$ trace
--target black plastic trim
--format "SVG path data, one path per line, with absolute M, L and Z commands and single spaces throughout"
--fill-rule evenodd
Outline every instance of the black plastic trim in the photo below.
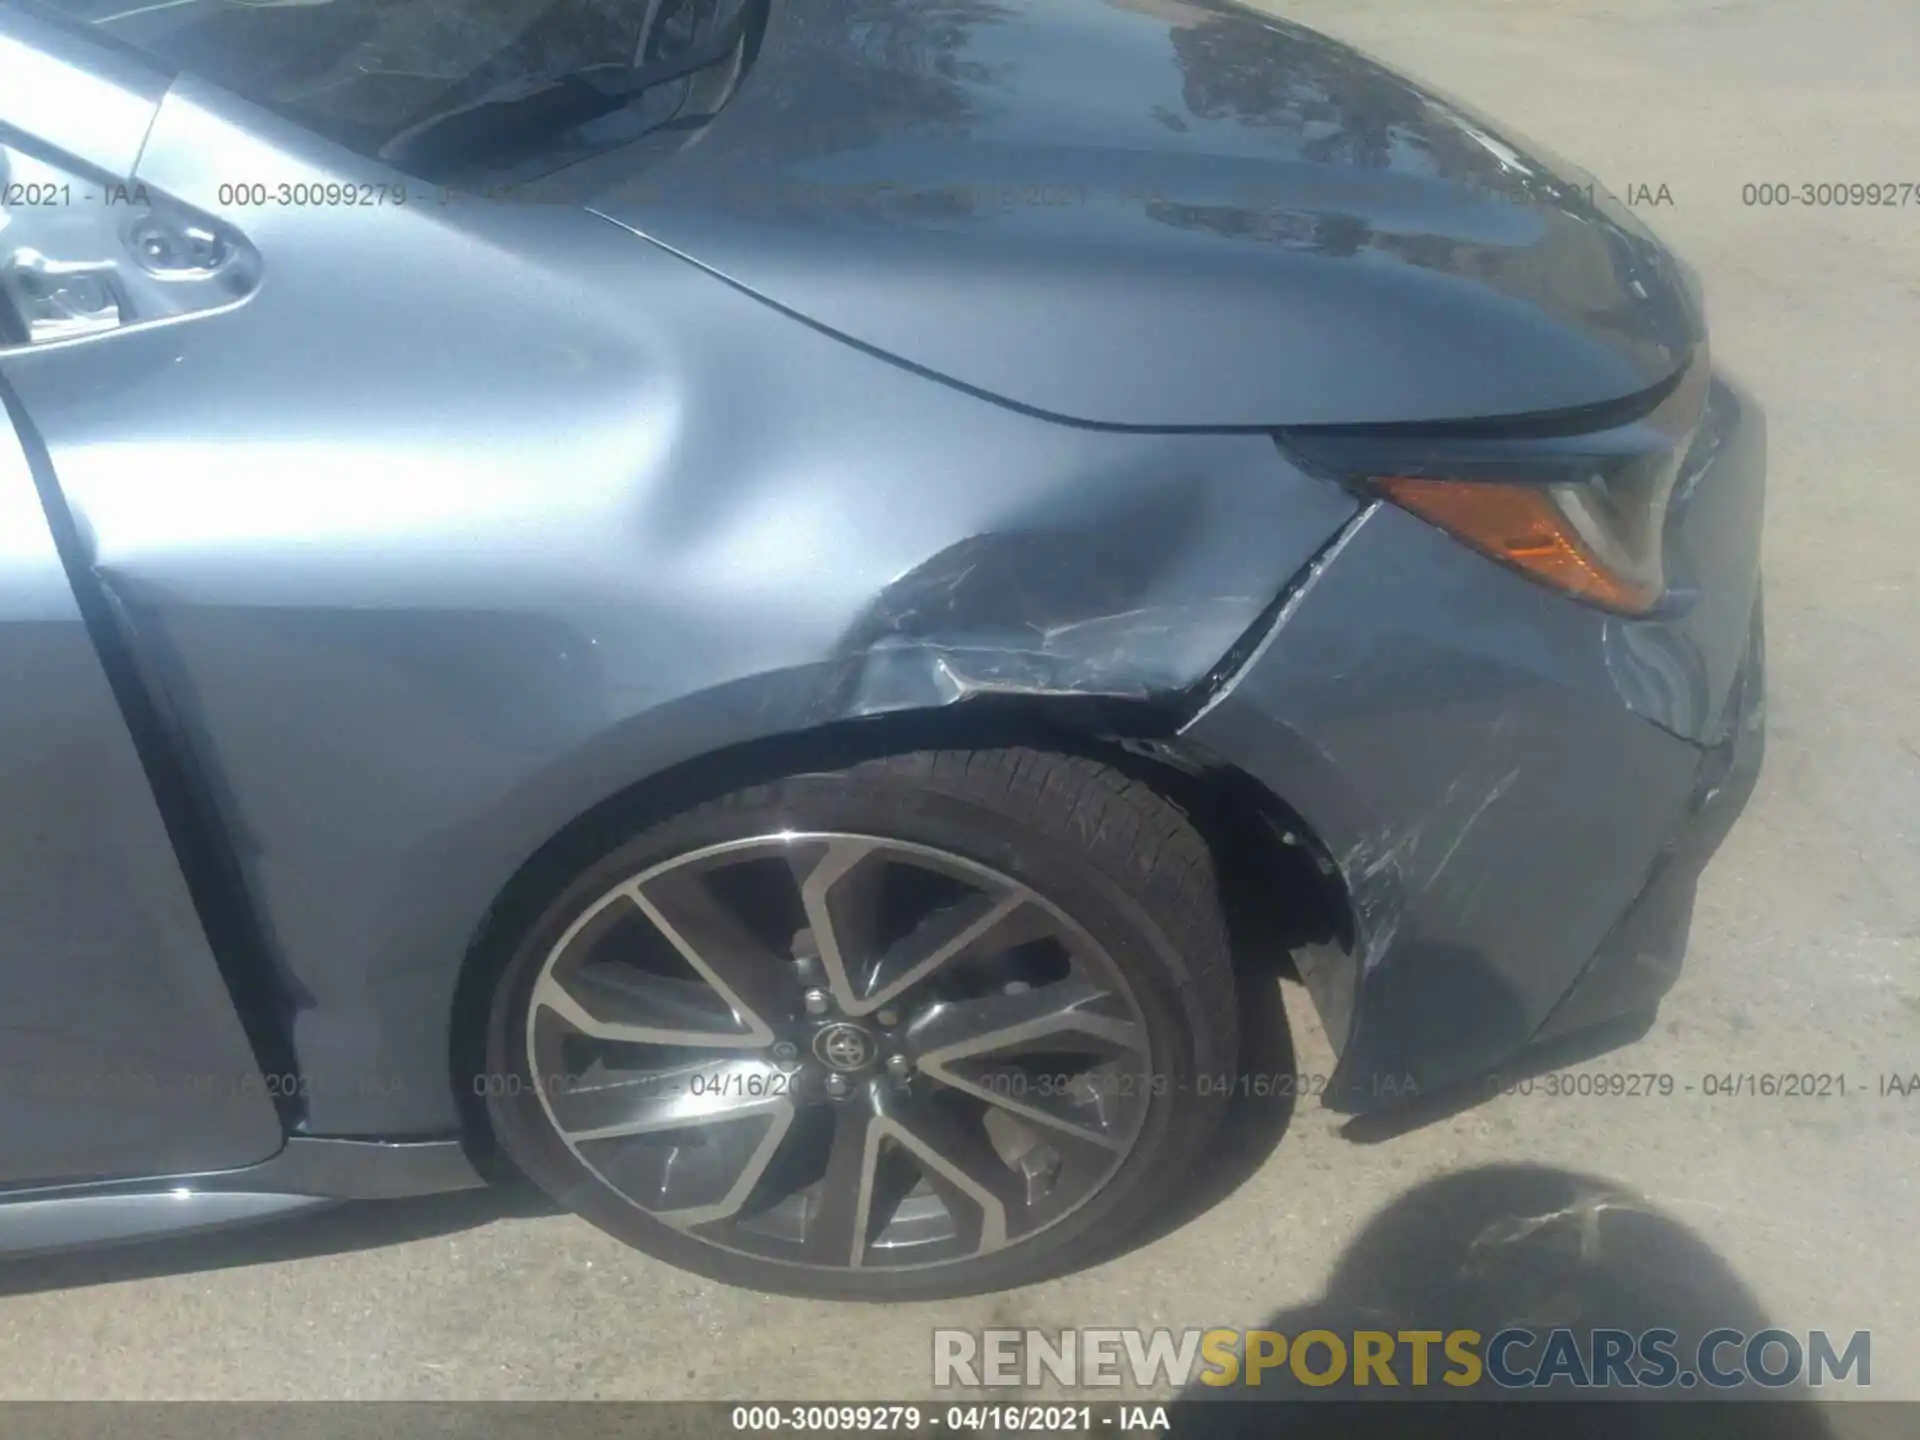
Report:
M 1597 404 L 1523 414 L 1447 420 L 1277 427 L 1272 432 L 1285 449 L 1291 441 L 1309 442 L 1315 439 L 1522 439 L 1571 437 L 1614 428 L 1637 421 L 1659 408 L 1681 385 L 1700 359 L 1699 346 L 1669 376 L 1654 386 L 1631 395 Z
M 278 981 L 262 929 L 215 803 L 160 686 L 142 665 L 126 614 L 92 567 L 89 547 L 59 487 L 49 451 L 14 390 L 0 374 L 0 404 L 19 436 L 53 540 L 86 628 L 141 763 L 198 916 L 262 1075 L 277 1077 L 269 1087 L 283 1130 L 291 1133 L 304 1118 L 303 1088 L 292 1040 L 293 998 Z

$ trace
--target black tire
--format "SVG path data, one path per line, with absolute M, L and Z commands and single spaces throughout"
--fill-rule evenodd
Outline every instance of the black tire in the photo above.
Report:
M 485 1048 L 488 1116 L 499 1145 L 527 1176 L 562 1204 L 614 1236 L 668 1263 L 724 1282 L 762 1291 L 859 1300 L 929 1299 L 1005 1289 L 1078 1269 L 1107 1257 L 1164 1209 L 1215 1136 L 1237 1061 L 1237 1012 L 1226 928 L 1211 853 L 1181 812 L 1146 784 L 1082 756 L 1011 749 L 900 754 L 829 773 L 805 773 L 737 791 L 661 822 L 607 853 L 561 890 L 521 939 L 500 973 L 490 1007 Z M 815 1268 L 719 1247 L 657 1218 L 602 1179 L 560 1132 L 540 1094 L 529 1052 L 529 1008 L 536 983 L 560 939 L 612 888 L 681 856 L 749 837 L 791 831 L 875 836 L 964 858 L 1013 880 L 1070 917 L 1123 975 L 1150 1045 L 1153 1093 L 1142 1098 L 1131 1145 L 1105 1182 L 1039 1232 L 994 1250 L 922 1268 Z

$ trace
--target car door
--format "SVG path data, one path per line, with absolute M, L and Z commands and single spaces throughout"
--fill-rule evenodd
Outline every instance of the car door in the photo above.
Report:
M 490 190 L 453 195 L 381 163 L 365 133 L 443 95 L 476 60 L 453 20 L 472 20 L 486 52 L 546 12 L 639 16 L 646 8 L 515 0 L 254 4 L 59 0 L 43 7 L 0 2 L 0 36 L 13 36 L 13 73 L 0 68 L 0 124 L 32 140 L 36 194 L 30 289 L 0 369 L 40 439 L 102 602 L 199 781 L 200 813 L 224 843 L 229 892 L 257 920 L 248 945 L 264 999 L 292 1057 L 268 1076 L 291 1086 L 300 1133 L 332 1137 L 443 1136 L 460 1123 L 448 1063 L 455 988 L 477 924 L 528 854 L 612 789 L 593 763 L 552 778 L 622 716 L 670 698 L 687 673 L 661 661 L 664 645 L 728 676 L 766 660 L 636 619 L 635 526 L 664 489 L 696 361 L 741 397 L 763 388 L 689 311 L 727 305 L 743 324 L 789 325 L 573 200 L 506 203 Z M 579 58 L 558 41 L 534 56 L 541 66 Z M 601 54 L 631 58 L 630 36 L 601 42 Z
M 0 30 L 0 436 L 0 1188 L 211 1171 L 260 1161 L 281 1147 L 283 1124 L 201 916 L 215 894 L 190 888 L 175 845 L 191 843 L 192 819 L 177 802 L 165 814 L 153 781 L 179 786 L 163 728 L 143 704 L 138 677 L 97 644 L 112 628 L 88 584 L 86 538 L 67 518 L 44 448 L 5 377 L 9 357 L 35 346 L 85 344 L 112 329 L 111 300 L 101 284 L 133 212 L 76 203 L 76 191 L 102 196 L 130 172 L 160 93 L 147 75 L 74 65 L 63 38 L 14 13 Z

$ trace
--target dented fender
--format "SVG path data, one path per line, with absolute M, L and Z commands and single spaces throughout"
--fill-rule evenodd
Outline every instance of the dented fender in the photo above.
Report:
M 1118 474 L 1047 507 L 946 547 L 880 590 L 839 642 L 844 665 L 826 707 L 841 718 L 944 705 L 982 695 L 1072 696 L 1146 700 L 1179 696 L 1200 685 L 1233 644 L 1249 634 L 1291 578 L 1358 505 L 1343 493 L 1279 465 L 1269 445 L 1253 436 L 1142 443 L 1143 453 L 1166 457 L 1133 480 Z
M 382 267 L 293 212 L 222 207 L 220 182 L 236 173 L 324 180 L 330 152 L 290 129 L 260 144 L 261 120 L 188 77 L 169 90 L 142 155 L 141 178 L 245 232 L 273 277 L 238 308 L 191 322 L 6 357 L 4 371 L 45 444 L 91 565 L 203 789 L 260 921 L 318 1134 L 435 1133 L 455 1126 L 444 1044 L 459 974 L 493 904 L 545 845 L 596 806 L 707 756 L 844 721 L 959 706 L 986 694 L 1154 699 L 1197 688 L 1356 507 L 1349 495 L 1290 466 L 1266 434 L 1160 434 L 1062 424 L 966 393 L 825 336 L 599 217 L 554 206 L 395 207 L 379 212 Z

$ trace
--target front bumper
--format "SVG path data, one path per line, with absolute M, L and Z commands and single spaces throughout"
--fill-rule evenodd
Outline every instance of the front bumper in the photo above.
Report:
M 1587 1030 L 1620 1017 L 1649 1010 L 1674 985 L 1686 947 L 1698 879 L 1743 810 L 1757 783 L 1765 748 L 1764 631 L 1762 607 L 1756 599 L 1745 660 L 1737 676 L 1723 735 L 1703 752 L 1687 817 L 1655 860 L 1650 879 L 1572 987 L 1547 1018 L 1534 1040 L 1555 1039 Z
M 1765 741 L 1758 559 L 1765 465 L 1764 420 L 1748 396 L 1719 378 L 1669 524 L 1676 600 L 1657 617 L 1631 621 L 1571 602 L 1490 563 L 1405 512 L 1379 505 L 1359 518 L 1293 595 L 1249 663 L 1183 733 L 1189 743 L 1259 779 L 1295 816 L 1347 893 L 1345 930 L 1298 953 L 1298 964 L 1340 1058 L 1325 1095 L 1333 1109 L 1361 1113 L 1489 1071 L 1529 1044 L 1650 1009 L 1674 980 L 1684 950 L 1695 881 L 1752 790 Z

